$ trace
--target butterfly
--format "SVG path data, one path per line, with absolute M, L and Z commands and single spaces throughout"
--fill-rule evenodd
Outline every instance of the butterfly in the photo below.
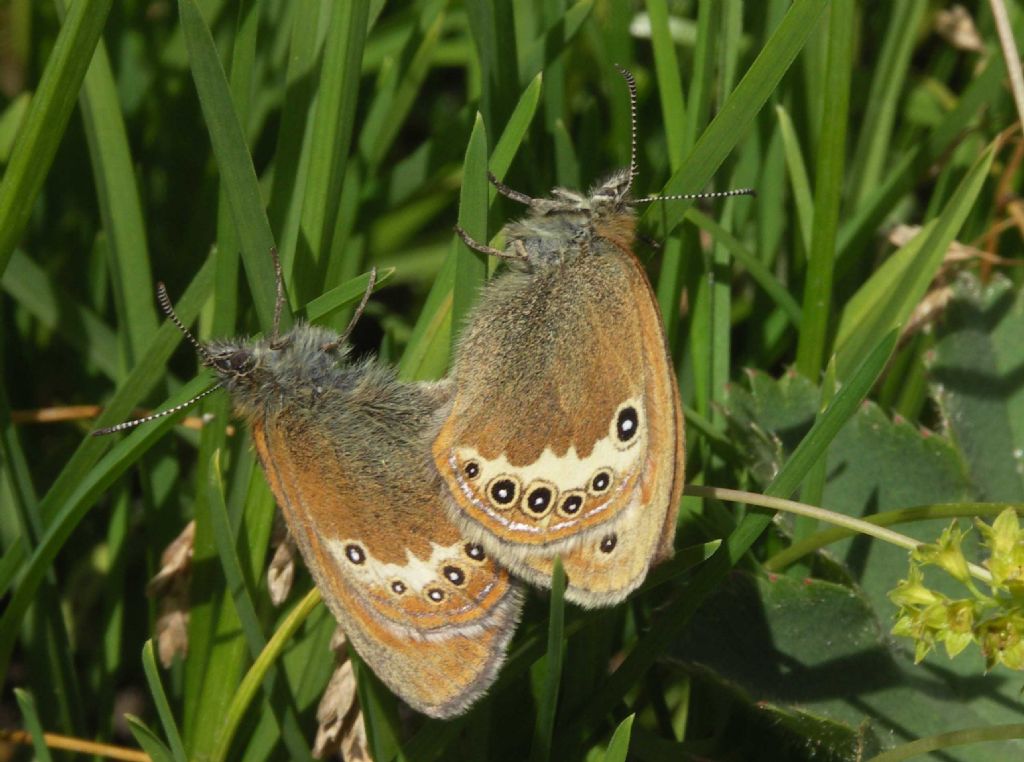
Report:
M 634 203 L 629 192 L 637 173 L 636 88 L 632 75 L 619 67 L 629 87 L 632 118 L 632 148 L 629 168 L 615 173 L 585 194 L 557 187 L 550 198 L 532 198 L 490 178 L 500 194 L 527 206 L 527 216 L 504 227 L 504 251 L 474 241 L 458 227 L 457 231 L 470 248 L 503 259 L 509 266 L 483 289 L 459 339 L 452 366 L 453 403 L 432 446 L 434 461 L 452 493 L 451 516 L 463 530 L 516 575 L 537 586 L 549 586 L 555 558 L 560 557 L 567 576 L 566 598 L 587 607 L 614 605 L 642 583 L 651 565 L 671 556 L 684 474 L 684 427 L 678 388 L 656 300 L 644 271 L 633 252 L 636 222 Z M 736 195 L 746 190 L 696 196 Z
M 347 339 L 373 288 L 373 277 L 349 328 L 341 335 L 322 327 L 300 323 L 280 337 L 276 327 L 284 294 L 277 257 L 278 303 L 272 337 L 198 343 L 176 317 L 162 285 L 159 294 L 164 310 L 197 348 L 204 364 L 212 368 L 231 397 L 235 412 L 248 423 L 262 468 L 293 537 L 326 603 L 363 660 L 392 691 L 419 712 L 440 718 L 458 715 L 483 694 L 496 677 L 521 611 L 520 586 L 478 543 L 466 540 L 444 510 L 446 490 L 430 458 L 430 442 L 452 398 L 445 383 L 400 382 L 391 368 L 375 360 L 352 361 Z

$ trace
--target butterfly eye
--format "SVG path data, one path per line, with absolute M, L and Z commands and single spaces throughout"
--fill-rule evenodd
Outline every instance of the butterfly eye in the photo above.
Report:
M 427 591 L 427 596 L 432 602 L 439 603 L 444 600 L 445 595 L 443 591 L 437 588 L 432 588 Z
M 613 551 L 617 544 L 617 535 L 613 533 L 604 537 L 601 541 L 599 547 L 602 552 L 607 554 Z
M 400 595 L 404 593 L 407 589 L 405 584 L 399 580 L 394 580 L 390 586 L 392 590 L 396 595 Z
M 478 462 L 470 459 L 463 467 L 463 472 L 467 479 L 473 480 L 480 475 L 480 466 Z
M 534 518 L 540 518 L 547 514 L 556 501 L 557 490 L 554 486 L 544 482 L 534 482 L 530 486 L 524 498 L 522 508 L 529 515 Z
M 493 503 L 499 508 L 506 508 L 512 505 L 516 501 L 519 496 L 520 488 L 518 481 L 513 477 L 505 476 L 497 476 L 490 484 L 488 488 L 488 493 Z
M 365 552 L 359 545 L 352 543 L 345 546 L 345 554 L 349 561 L 354 564 L 359 565 L 363 564 L 367 558 Z
M 465 573 L 458 567 L 449 565 L 443 568 L 443 573 L 448 581 L 457 586 L 462 585 L 465 580 Z
M 464 547 L 464 551 L 469 558 L 475 561 L 480 562 L 484 561 L 486 557 L 485 551 L 481 545 L 473 543 L 467 543 Z
M 589 492 L 594 495 L 599 495 L 607 492 L 612 482 L 612 473 L 607 469 L 600 469 L 592 478 L 589 485 Z
M 557 510 L 562 516 L 571 517 L 577 514 L 584 504 L 584 495 L 579 492 L 571 492 L 565 494 L 562 498 Z

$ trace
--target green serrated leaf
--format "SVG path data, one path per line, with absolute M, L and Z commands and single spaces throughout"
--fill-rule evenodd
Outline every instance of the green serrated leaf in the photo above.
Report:
M 772 734 L 754 733 L 748 742 L 753 746 L 736 748 L 738 755 L 756 758 L 753 749 L 780 737 L 826 749 L 841 758 L 853 753 L 874 753 L 903 741 L 957 727 L 981 725 L 985 704 L 999 697 L 997 684 L 976 684 L 975 700 L 967 699 L 942 670 L 927 671 L 913 667 L 909 659 L 894 650 L 886 629 L 865 597 L 844 586 L 813 579 L 765 578 L 737 572 L 706 602 L 673 652 L 673 659 L 708 676 L 756 713 L 767 711 L 772 717 Z M 992 759 L 1013 758 L 1012 744 L 984 747 Z M 952 759 L 967 761 L 973 757 L 953 755 Z M 767 653 L 763 644 L 773 644 Z
M 1024 384 L 1021 380 L 1021 363 L 1024 356 L 1024 290 L 998 274 L 985 286 L 975 276 L 964 274 L 955 284 L 954 295 L 938 328 L 936 345 L 928 364 L 929 377 L 947 428 L 963 455 L 973 482 L 986 500 L 1024 502 Z

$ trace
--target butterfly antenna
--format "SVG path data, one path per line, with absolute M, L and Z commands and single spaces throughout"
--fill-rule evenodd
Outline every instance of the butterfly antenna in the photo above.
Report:
M 186 401 L 169 409 L 137 419 L 126 421 L 112 426 L 99 429 L 92 432 L 92 436 L 102 436 L 133 428 L 144 423 L 173 414 L 189 407 L 221 387 L 218 383 Z M 164 284 L 160 281 L 157 285 L 157 298 L 162 310 L 168 318 L 197 351 L 207 365 L 213 365 L 213 359 L 208 351 L 185 326 L 176 314 Z
M 337 341 L 332 343 L 333 349 L 346 342 L 360 319 L 366 307 L 370 297 L 375 287 L 377 279 L 377 270 L 375 266 L 370 270 L 367 287 L 359 304 L 355 310 L 349 323 L 342 335 Z
M 279 254 L 276 246 L 272 246 L 270 250 L 275 272 L 276 290 L 275 308 L 274 313 L 271 344 L 278 344 L 279 332 L 280 320 L 285 299 L 283 272 Z
M 123 422 L 115 425 L 94 430 L 91 436 L 102 436 L 134 428 L 142 424 L 177 413 L 188 408 L 220 388 L 222 384 L 218 383 L 188 400 L 173 407 L 144 417 Z
M 512 200 L 527 206 L 531 205 L 534 199 L 526 194 L 515 190 L 505 184 L 496 177 L 492 172 L 488 171 L 487 175 L 490 182 L 500 194 Z
M 739 196 L 756 196 L 756 190 L 751 188 L 743 188 L 739 189 L 715 192 L 709 192 L 685 194 L 657 195 L 636 199 L 631 203 L 647 203 L 657 201 L 680 200 L 691 200 L 710 199 Z
M 161 281 L 157 285 L 157 297 L 160 305 L 165 314 L 184 336 L 193 346 L 202 358 L 205 364 L 209 365 L 213 365 L 213 358 L 207 350 L 184 325 L 175 312 L 165 286 Z
M 629 173 L 629 185 L 631 188 L 638 174 L 638 138 L 637 115 L 637 88 L 635 79 L 631 72 L 619 64 L 615 64 L 615 67 L 626 82 L 629 90 L 630 106 L 631 146 Z

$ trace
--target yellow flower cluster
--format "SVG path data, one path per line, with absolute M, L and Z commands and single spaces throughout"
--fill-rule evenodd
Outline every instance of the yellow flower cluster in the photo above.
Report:
M 936 543 L 918 546 L 911 554 L 908 578 L 900 582 L 888 595 L 899 608 L 893 634 L 915 640 L 915 661 L 920 661 L 940 642 L 951 659 L 973 642 L 978 644 L 990 670 L 998 662 L 1012 669 L 1024 669 L 1024 537 L 1015 511 L 1011 508 L 1000 513 L 991 526 L 976 518 L 975 522 L 989 556 L 983 563 L 992 578 L 985 580 L 989 592 L 982 591 L 972 578 L 962 547 L 965 534 L 955 522 L 943 532 Z M 923 568 L 935 566 L 964 585 L 970 596 L 956 600 L 925 586 Z

